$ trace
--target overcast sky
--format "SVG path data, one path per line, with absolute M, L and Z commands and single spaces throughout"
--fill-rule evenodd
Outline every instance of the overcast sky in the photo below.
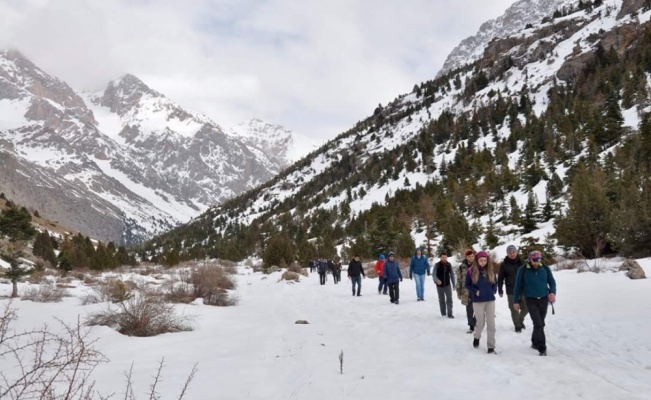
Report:
M 66 81 L 76 89 L 103 90 L 108 82 L 128 72 L 138 76 L 151 87 L 191 110 L 204 113 L 226 128 L 248 118 L 257 117 L 312 137 L 325 139 L 334 137 L 371 113 L 378 103 L 386 104 L 400 94 L 410 91 L 415 83 L 434 78 L 448 54 L 462 39 L 475 33 L 483 22 L 501 15 L 514 0 L 98 0 L 0 0 L 0 47 L 17 49 L 47 72 Z

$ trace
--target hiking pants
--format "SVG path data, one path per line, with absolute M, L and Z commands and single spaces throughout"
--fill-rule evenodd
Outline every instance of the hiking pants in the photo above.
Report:
M 326 272 L 319 272 L 320 284 L 323 285 L 324 285 L 326 280 L 325 273 Z
M 473 304 L 475 316 L 477 323 L 474 333 L 474 339 L 480 339 L 485 325 L 487 326 L 487 347 L 495 349 L 495 335 L 496 331 L 495 322 L 495 301 L 489 301 L 485 302 L 474 302 Z
M 394 302 L 399 300 L 399 282 L 396 282 L 388 284 L 389 293 L 391 302 Z
M 526 298 L 526 302 L 533 325 L 533 330 L 531 338 L 532 344 L 540 351 L 546 351 L 546 339 L 544 330 L 545 324 L 545 320 L 548 308 L 548 298 L 546 296 L 541 298 Z
M 473 329 L 476 325 L 476 319 L 474 315 L 474 311 L 473 304 L 470 298 L 465 306 L 466 310 L 467 319 L 469 327 L 469 328 Z
M 352 293 L 353 295 L 357 294 L 359 297 L 361 290 L 361 286 L 362 276 L 360 275 L 358 276 L 351 276 L 352 288 Z M 357 291 L 355 291 L 355 288 L 357 284 Z
M 437 286 L 438 297 L 440 309 L 442 316 L 453 316 L 452 310 L 453 306 L 452 293 L 452 285 L 446 286 Z
M 382 293 L 386 294 L 387 292 L 387 285 L 385 277 L 379 276 L 378 293 L 382 292 Z
M 424 299 L 424 294 L 425 278 L 426 274 L 413 274 L 413 278 L 415 282 L 417 297 L 419 299 Z
M 520 311 L 516 311 L 514 308 L 514 294 L 507 294 L 508 302 L 508 306 L 511 313 L 511 317 L 515 328 L 522 328 L 524 324 L 525 319 L 528 313 L 528 308 L 525 300 L 520 300 Z

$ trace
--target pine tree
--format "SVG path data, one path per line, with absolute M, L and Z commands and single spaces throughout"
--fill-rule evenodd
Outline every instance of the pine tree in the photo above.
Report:
M 525 207 L 524 214 L 521 219 L 522 234 L 526 234 L 531 232 L 537 228 L 538 214 L 538 202 L 534 193 L 531 190 L 528 195 L 527 203 Z
M 45 261 L 49 262 L 51 266 L 56 266 L 56 256 L 53 249 L 52 244 L 52 239 L 48 231 L 44 229 L 44 231 L 37 234 L 33 244 L 33 248 L 32 253 L 36 256 L 43 258 Z
M 494 248 L 500 245 L 500 240 L 496 233 L 495 226 L 494 222 L 491 215 L 488 225 L 486 228 L 485 233 L 485 241 L 487 248 Z
M 598 257 L 606 244 L 611 227 L 611 216 L 612 206 L 605 195 L 602 184 L 604 176 L 600 170 L 589 171 L 584 165 L 580 165 L 575 174 L 570 189 L 570 197 L 566 214 L 556 219 L 556 236 L 560 245 L 567 247 L 577 247 L 585 257 Z
M 267 267 L 275 266 L 282 267 L 286 267 L 295 261 L 296 252 L 294 244 L 285 234 L 278 234 L 270 238 L 264 251 L 263 258 L 264 265 Z
M 9 208 L 0 212 L 0 235 L 8 236 L 12 241 L 23 240 L 29 240 L 37 233 L 31 222 L 31 216 L 29 212 L 26 208 L 22 207 L 20 209 L 16 208 Z

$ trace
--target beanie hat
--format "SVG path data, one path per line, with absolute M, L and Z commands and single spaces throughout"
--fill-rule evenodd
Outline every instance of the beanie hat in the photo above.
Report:
M 514 245 L 509 245 L 506 250 L 508 251 L 506 252 L 510 252 L 513 251 L 517 252 L 517 247 Z
M 466 257 L 475 253 L 474 250 L 470 249 L 466 249 L 468 250 L 465 250 L 464 255 Z
M 390 252 L 389 251 L 388 256 L 395 256 L 394 252 Z
M 488 253 L 484 251 L 481 251 L 477 253 L 476 258 L 478 259 L 483 257 L 488 259 L 489 258 Z
M 534 250 L 529 253 L 529 260 L 532 261 L 539 261 L 542 259 L 542 255 L 540 251 Z
M 380 254 L 379 258 L 380 260 L 384 260 L 385 259 L 385 255 L 384 254 Z

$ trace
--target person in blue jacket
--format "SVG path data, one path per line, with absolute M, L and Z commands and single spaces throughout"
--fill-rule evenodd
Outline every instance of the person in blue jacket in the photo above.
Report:
M 384 263 L 383 270 L 383 276 L 385 277 L 389 290 L 390 302 L 394 304 L 399 304 L 399 282 L 401 282 L 403 278 L 397 261 L 393 252 L 388 252 L 388 260 Z
M 476 257 L 465 279 L 465 285 L 471 295 L 476 321 L 473 343 L 474 348 L 478 347 L 485 324 L 487 327 L 487 345 L 489 354 L 495 353 L 495 347 L 496 343 L 495 338 L 496 331 L 495 324 L 495 295 L 497 291 L 497 278 L 494 269 L 493 263 L 489 261 L 488 252 L 481 251 L 476 254 Z
M 409 274 L 410 280 L 415 278 L 417 301 L 424 301 L 424 296 L 425 274 L 430 275 L 430 266 L 426 256 L 424 256 L 422 252 L 422 248 L 417 248 L 415 254 L 412 258 L 410 263 Z
M 549 303 L 554 303 L 556 299 L 556 283 L 550 268 L 542 263 L 542 255 L 540 251 L 533 251 L 529 253 L 528 262 L 523 266 L 519 268 L 517 273 L 514 291 L 514 308 L 519 311 L 520 308 L 519 303 L 523 295 L 534 327 L 531 338 L 532 348 L 538 350 L 540 356 L 546 356 L 547 352 L 546 339 L 544 330 L 545 324 L 545 320 Z

